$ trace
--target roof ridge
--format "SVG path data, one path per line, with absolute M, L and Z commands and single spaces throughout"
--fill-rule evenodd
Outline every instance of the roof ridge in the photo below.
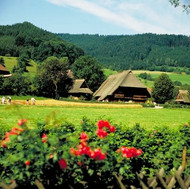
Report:
M 123 72 L 117 73 L 110 76 L 108 78 L 106 81 L 108 81 L 103 85 L 101 85 L 100 89 L 99 87 L 100 91 L 106 83 L 109 83 L 109 79 L 110 80 L 115 78 L 116 80 L 115 82 L 113 81 L 110 86 L 111 87 L 107 89 L 109 90 L 105 90 L 101 95 L 99 99 L 99 100 L 103 100 L 108 94 L 113 93 L 113 91 L 115 91 L 120 85 L 123 81 L 130 72 L 131 71 L 124 70 Z M 93 95 L 96 96 L 97 92 L 96 94 Z M 127 72 L 127 75 L 126 73 Z M 124 78 L 123 76 L 124 75 Z M 126 74 L 126 76 L 125 75 Z

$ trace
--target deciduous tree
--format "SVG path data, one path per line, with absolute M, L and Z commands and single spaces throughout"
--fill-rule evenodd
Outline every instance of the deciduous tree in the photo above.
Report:
M 165 103 L 165 102 L 170 100 L 173 99 L 174 85 L 170 78 L 169 78 L 167 74 L 162 74 L 155 80 L 154 85 L 152 92 L 152 96 L 155 100 L 156 102 L 161 103 Z
M 52 97 L 57 99 L 58 97 L 63 95 L 68 91 L 72 84 L 72 79 L 68 77 L 68 73 L 67 75 L 68 69 L 68 59 L 66 58 L 59 59 L 55 57 L 48 57 L 39 67 L 37 71 L 36 79 L 35 80 L 35 84 L 37 91 L 38 95 L 40 95 Z
M 104 77 L 103 70 L 102 72 L 101 68 L 96 60 L 96 59 L 93 58 L 89 56 L 81 56 L 75 61 L 71 68 L 75 78 L 80 79 L 85 79 L 90 89 L 93 91 L 97 90 L 100 85 L 101 85 L 105 78 Z
M 2 94 L 6 94 L 13 95 L 13 94 L 18 95 L 27 95 L 31 93 L 31 84 L 30 79 L 24 76 L 19 73 L 16 73 L 14 74 L 10 77 L 9 78 L 5 78 L 3 79 L 3 83 L 1 89 L 2 90 L 1 92 Z

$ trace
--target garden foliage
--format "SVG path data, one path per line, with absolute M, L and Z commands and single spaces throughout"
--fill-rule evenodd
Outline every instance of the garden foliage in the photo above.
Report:
M 190 136 L 190 127 L 186 124 L 180 127 L 179 131 L 172 131 L 167 128 L 161 128 L 152 131 L 141 128 L 138 124 L 131 128 L 127 128 L 111 124 L 107 121 L 101 120 L 96 123 L 90 121 L 84 118 L 80 125 L 76 126 L 69 123 L 47 122 L 37 124 L 36 128 L 28 128 L 26 119 L 20 120 L 17 127 L 13 127 L 11 131 L 5 133 L 2 137 L 0 151 L 0 182 L 10 183 L 14 181 L 18 184 L 18 188 L 36 188 L 33 185 L 36 180 L 40 181 L 46 188 L 60 188 L 64 186 L 64 188 L 92 188 L 96 187 L 105 188 L 120 188 L 116 177 L 122 175 L 122 182 L 126 187 L 132 185 L 138 185 L 135 174 L 138 172 L 144 171 L 149 176 L 153 176 L 157 170 L 163 167 L 167 173 L 173 168 L 177 168 L 181 163 L 182 152 L 185 145 L 188 149 L 187 154 L 189 155 L 190 144 L 189 140 Z M 187 168 L 185 174 L 190 174 L 189 169 Z M 188 163 L 187 167 L 190 167 Z

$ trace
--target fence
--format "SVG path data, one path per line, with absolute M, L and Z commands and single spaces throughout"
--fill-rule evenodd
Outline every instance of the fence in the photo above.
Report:
M 130 186 L 131 189 L 150 189 L 148 188 L 155 189 L 178 189 L 190 189 L 190 175 L 185 177 L 182 176 L 183 172 L 185 169 L 187 165 L 187 159 L 186 155 L 187 151 L 186 146 L 183 151 L 182 160 L 182 165 L 177 169 L 179 170 L 175 170 L 173 176 L 164 176 L 164 170 L 162 167 L 159 172 L 157 172 L 155 177 L 146 179 L 143 173 L 136 173 L 140 186 L 141 187 Z M 117 176 L 115 173 L 115 176 L 119 184 L 121 189 L 126 189 L 122 182 L 122 176 Z
M 165 176 L 165 179 L 164 176 L 164 170 L 162 167 L 160 170 L 156 175 L 154 178 L 148 179 L 146 180 L 148 181 L 144 181 L 144 175 L 142 174 L 137 174 L 137 177 L 140 183 L 141 188 L 144 189 L 150 189 L 148 188 L 157 189 L 162 189 L 160 188 L 167 189 L 177 188 L 186 189 L 190 188 L 190 176 L 182 177 L 182 174 L 184 170 L 183 166 L 181 166 L 178 168 L 179 169 L 175 171 L 173 176 Z M 132 186 L 131 185 L 131 189 L 137 189 L 136 187 Z

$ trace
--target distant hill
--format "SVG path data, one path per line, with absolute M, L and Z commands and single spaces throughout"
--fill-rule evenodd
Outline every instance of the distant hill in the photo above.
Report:
M 28 22 L 23 22 L 25 23 L 4 26 L 0 26 L 0 55 L 3 55 L 1 56 L 7 55 L 16 57 L 20 56 L 24 54 L 28 56 L 29 59 L 32 59 L 38 61 L 42 61 L 48 57 L 49 56 L 63 57 L 68 57 L 69 61 L 73 63 L 75 59 L 84 54 L 84 51 L 80 48 L 76 47 L 76 46 L 61 39 L 55 34 L 46 31 L 35 26 Z
M 159 35 L 153 34 L 125 35 L 115 36 L 117 35 L 107 36 L 100 35 L 76 34 L 78 35 L 70 34 L 57 34 L 60 38 L 75 44 L 83 49 L 88 54 L 98 59 L 101 64 L 108 68 L 115 69 L 144 69 L 148 70 L 171 71 L 175 71 L 179 69 L 178 67 L 181 67 L 188 72 L 190 72 L 190 70 L 185 68 L 190 68 L 190 37 L 185 36 L 181 35 Z

